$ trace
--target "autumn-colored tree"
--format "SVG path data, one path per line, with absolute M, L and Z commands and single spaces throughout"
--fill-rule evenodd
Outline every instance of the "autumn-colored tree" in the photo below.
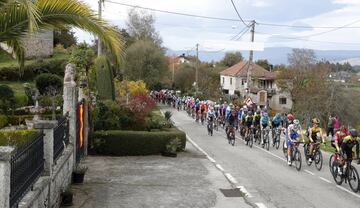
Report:
M 129 93 L 132 97 L 138 94 L 145 94 L 145 96 L 149 92 L 146 86 L 146 83 L 142 80 L 133 81 L 129 81 L 123 80 L 125 81 L 115 81 L 115 82 L 117 93 L 120 98 L 123 97 L 124 97 Z

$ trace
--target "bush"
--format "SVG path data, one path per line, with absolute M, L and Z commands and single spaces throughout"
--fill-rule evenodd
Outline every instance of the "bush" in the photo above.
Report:
M 143 131 L 99 131 L 95 132 L 93 136 L 94 142 L 94 149 L 97 154 L 106 155 L 120 156 L 124 156 L 147 155 L 158 154 L 166 150 L 167 145 L 174 139 L 178 138 L 180 141 L 177 150 L 180 151 L 184 150 L 186 145 L 186 137 L 185 133 L 177 129 L 172 129 L 168 131 L 151 132 Z
M 6 85 L 0 85 L 0 111 L 1 109 L 4 114 L 7 114 L 8 110 L 12 107 L 15 101 L 15 98 L 13 90 L 8 86 Z
M 2 131 L 0 131 L 0 146 L 15 146 L 19 147 L 28 142 L 29 140 L 30 139 L 38 133 L 38 131 L 36 130 L 16 130 L 12 131 L 4 130 Z
M 15 107 L 18 108 L 22 107 L 27 106 L 28 102 L 28 97 L 25 95 L 19 94 L 15 94 Z
M 60 92 L 61 92 L 63 86 L 63 82 L 62 78 L 56 75 L 48 73 L 43 73 L 45 74 L 38 75 L 35 79 L 36 87 L 39 91 L 41 95 L 54 95 Z
M 24 75 L 20 77 L 19 72 L 19 67 L 17 66 L 5 67 L 0 68 L 0 81 L 33 81 L 36 76 L 41 74 L 44 73 L 49 73 L 58 75 L 63 77 L 64 76 L 64 72 L 65 66 L 67 63 L 67 59 L 65 56 L 64 58 L 54 59 L 39 60 L 31 64 L 28 64 L 24 66 Z
M 164 115 L 166 120 L 169 121 L 170 121 L 172 114 L 170 111 L 166 111 Z
M 52 106 L 52 102 L 53 96 L 44 96 L 39 99 L 39 105 L 45 107 L 47 107 Z M 55 98 L 55 104 L 57 105 L 63 103 L 63 96 L 61 95 L 56 95 Z
M 6 126 L 7 126 L 8 122 L 8 120 L 7 116 L 3 115 L 0 114 L 0 129 Z
M 19 125 L 23 124 L 24 125 L 26 124 L 25 120 L 32 120 L 34 116 L 35 115 L 30 114 L 28 115 L 20 115 L 8 116 L 8 123 L 12 125 Z M 52 114 L 41 114 L 40 117 L 45 120 L 51 120 L 52 118 Z M 62 114 L 57 114 L 56 117 L 56 119 L 60 119 L 62 116 Z

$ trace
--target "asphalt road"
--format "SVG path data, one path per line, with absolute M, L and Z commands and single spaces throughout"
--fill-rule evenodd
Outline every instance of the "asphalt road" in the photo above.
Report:
M 360 194 L 352 192 L 348 184 L 343 184 L 339 187 L 334 181 L 328 167 L 329 154 L 323 152 L 324 160 L 323 167 L 320 172 L 315 168 L 314 164 L 307 166 L 305 162 L 302 148 L 301 151 L 303 159 L 301 171 L 297 171 L 293 166 L 289 167 L 282 152 L 281 147 L 277 150 L 271 146 L 269 152 L 256 145 L 251 148 L 245 145 L 242 139 L 237 139 L 235 146 L 228 145 L 225 135 L 224 130 L 220 129 L 212 137 L 207 135 L 207 130 L 205 126 L 195 122 L 183 111 L 178 111 L 169 107 L 164 107 L 161 109 L 171 111 L 173 114 L 172 119 L 178 127 L 184 131 L 188 135 L 188 139 L 197 144 L 203 151 L 207 153 L 215 165 L 220 165 L 224 172 L 231 174 L 234 183 L 245 188 L 248 194 L 248 200 L 254 203 L 260 202 L 266 207 L 289 207 L 294 208 L 323 207 L 334 208 L 338 207 L 355 208 L 360 207 Z M 356 165 L 359 172 L 359 165 Z M 237 137 L 241 136 L 237 133 Z

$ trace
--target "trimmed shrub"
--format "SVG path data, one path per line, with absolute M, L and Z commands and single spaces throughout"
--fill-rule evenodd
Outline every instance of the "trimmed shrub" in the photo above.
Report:
M 54 95 L 58 93 L 62 90 L 63 85 L 63 81 L 62 78 L 56 75 L 48 73 L 44 73 L 36 77 L 35 81 L 36 85 L 36 87 L 42 95 Z
M 8 120 L 7 116 L 3 115 L 0 114 L 0 129 L 6 126 L 7 126 L 8 122 Z
M 0 110 L 5 114 L 7 114 L 10 107 L 11 108 L 15 102 L 15 98 L 13 90 L 8 86 L 6 85 L 0 85 Z
M 23 124 L 24 125 L 26 124 L 25 120 L 32 120 L 34 116 L 35 115 L 29 114 L 31 115 L 20 115 L 8 116 L 8 123 L 12 125 L 19 125 Z M 40 117 L 45 120 L 51 120 L 52 118 L 52 114 L 40 114 Z M 56 117 L 56 119 L 60 119 L 62 116 L 62 114 L 57 114 Z
M 22 107 L 27 106 L 28 102 L 28 97 L 25 95 L 19 94 L 15 94 L 15 107 L 18 108 Z
M 38 60 L 35 62 L 31 64 L 26 64 L 23 69 L 24 75 L 20 78 L 19 71 L 19 67 L 17 66 L 5 67 L 0 68 L 0 81 L 33 81 L 36 76 L 41 74 L 44 73 L 48 73 L 55 74 L 60 76 L 64 76 L 64 70 L 68 59 L 65 56 L 64 58 L 56 59 L 52 59 Z
M 95 59 L 96 77 L 96 85 L 98 92 L 99 97 L 102 99 L 109 99 L 114 100 L 115 98 L 115 92 L 113 80 L 114 77 L 111 66 L 106 56 L 100 56 Z
M 14 146 L 19 147 L 28 142 L 32 137 L 38 133 L 38 131 L 36 130 L 13 130 L 15 131 L 2 130 L 4 131 L 0 131 L 0 146 Z
M 94 149 L 97 154 L 105 155 L 122 156 L 149 155 L 158 154 L 166 150 L 166 147 L 173 139 L 178 138 L 180 142 L 177 150 L 180 151 L 184 150 L 186 145 L 186 137 L 185 133 L 179 130 L 174 128 L 167 131 L 148 132 L 146 131 L 99 131 L 95 132 L 93 136 L 94 144 Z

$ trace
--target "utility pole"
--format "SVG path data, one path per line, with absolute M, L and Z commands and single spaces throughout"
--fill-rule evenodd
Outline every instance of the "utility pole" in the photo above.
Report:
M 102 6 L 103 0 L 98 0 L 98 12 L 99 20 L 101 20 L 102 16 Z M 99 36 L 98 37 L 98 55 L 99 57 L 102 53 L 102 43 Z
M 253 51 L 251 48 L 249 56 L 249 66 L 247 72 L 247 87 L 248 89 L 247 94 L 249 97 L 250 91 L 250 90 L 252 83 L 250 82 L 252 82 L 251 78 L 253 67 Z M 255 26 L 256 23 L 254 19 L 251 23 L 251 42 L 254 42 Z
M 198 54 L 198 50 L 199 44 L 196 44 L 196 59 L 197 57 L 196 62 L 196 82 L 195 80 L 196 84 L 196 96 L 198 93 L 198 64 L 199 60 L 198 62 L 199 59 Z

